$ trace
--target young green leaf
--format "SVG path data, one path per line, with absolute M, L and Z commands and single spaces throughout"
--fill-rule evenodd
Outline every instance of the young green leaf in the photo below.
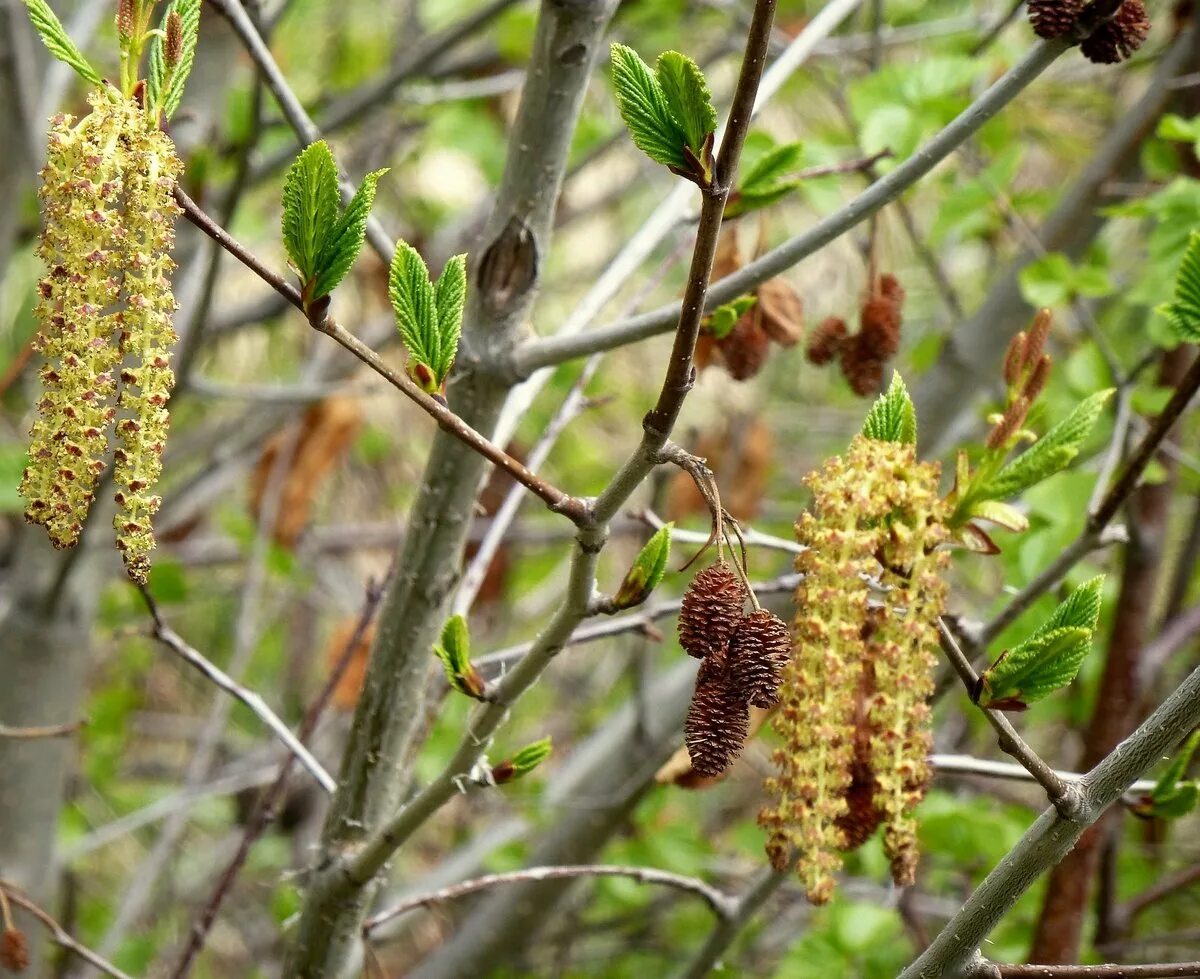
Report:
M 894 372 L 888 391 L 879 397 L 870 410 L 864 423 L 862 434 L 871 440 L 899 442 L 905 444 L 915 444 L 917 437 L 917 425 L 914 405 L 898 372 Z
M 742 296 L 729 303 L 717 307 L 707 318 L 705 325 L 706 331 L 714 338 L 720 340 L 727 336 L 745 313 L 757 304 L 757 296 Z
M 516 780 L 528 774 L 538 767 L 550 754 L 552 749 L 552 739 L 548 737 L 522 748 L 511 758 L 492 768 L 492 779 L 497 784 L 502 784 Z
M 1100 610 L 1103 576 L 1098 576 L 1077 587 L 1041 627 L 1019 645 L 1001 655 L 981 676 L 977 699 L 980 706 L 996 709 L 1019 710 L 1072 682 L 1090 649 Z
M 642 604 L 661 582 L 665 574 L 670 554 L 671 533 L 674 523 L 668 523 L 663 526 L 647 541 L 633 562 L 613 600 L 613 609 L 623 610 Z
M 329 295 L 347 274 L 363 245 L 368 217 L 375 198 L 377 183 L 381 176 L 389 171 L 385 168 L 367 174 L 341 216 L 325 237 L 316 262 L 315 276 L 310 292 L 313 299 Z
M 686 142 L 697 159 L 703 158 L 709 137 L 717 129 L 717 117 L 703 73 L 693 60 L 678 52 L 668 51 L 660 55 L 656 63 L 654 75 L 659 84 L 671 116 L 679 125 L 685 136 Z
M 398 241 L 389 276 L 389 294 L 401 335 L 410 357 L 409 372 L 424 389 L 432 393 L 438 390 L 441 384 L 436 371 L 442 359 L 442 350 L 438 325 L 436 294 L 426 264 L 417 251 L 404 241 Z
M 434 653 L 442 663 L 448 683 L 453 688 L 471 698 L 480 700 L 484 699 L 486 684 L 470 661 L 470 647 L 468 626 L 462 615 L 455 615 L 446 622 L 441 633 L 440 643 L 434 646 Z
M 683 171 L 689 166 L 683 151 L 687 141 L 687 135 L 679 123 L 673 118 L 660 82 L 636 53 L 629 47 L 614 42 L 611 49 L 612 69 L 616 96 L 620 113 L 636 146 L 656 162 Z
M 1196 731 L 1187 740 L 1179 752 L 1164 771 L 1156 783 L 1150 794 L 1155 801 L 1164 801 L 1174 793 L 1185 775 L 1195 753 L 1200 744 L 1200 731 Z
M 317 260 L 338 217 L 339 195 L 337 168 L 328 145 L 322 140 L 311 144 L 302 151 L 289 169 L 284 181 L 282 231 L 289 258 L 308 289 L 318 272 Z
M 70 38 L 65 29 L 45 0 L 24 0 L 30 19 L 46 47 L 55 57 L 68 65 L 89 83 L 96 85 L 101 84 L 101 78 Z
M 969 517 L 988 521 L 1013 532 L 1021 532 L 1029 528 L 1028 518 L 1009 504 L 994 500 L 981 500 L 972 505 L 969 512 Z
M 438 363 L 434 365 L 439 387 L 448 374 L 456 358 L 465 306 L 466 294 L 466 255 L 456 255 L 448 261 L 434 287 L 439 339 Z
M 749 167 L 732 194 L 726 209 L 726 217 L 734 217 L 770 206 L 792 192 L 800 185 L 800 181 L 786 177 L 800 165 L 802 154 L 802 144 L 794 142 L 773 147 Z
M 1112 394 L 1112 388 L 1090 395 L 1031 447 L 1002 468 L 980 491 L 980 495 L 995 499 L 1004 499 L 1014 496 L 1065 468 L 1078 454 Z
M 169 80 L 163 93 L 162 111 L 169 120 L 176 112 L 182 100 L 185 85 L 194 64 L 200 20 L 201 0 L 173 0 L 164 19 L 165 25 L 172 9 L 178 14 L 182 25 L 181 37 L 182 43 L 177 63 L 168 65 Z
M 1168 319 L 1177 338 L 1183 341 L 1200 341 L 1200 232 L 1191 231 L 1188 244 L 1176 276 L 1173 301 L 1159 307 L 1159 311 Z

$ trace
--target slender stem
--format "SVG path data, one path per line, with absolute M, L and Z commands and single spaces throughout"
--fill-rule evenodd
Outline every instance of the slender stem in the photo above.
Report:
M 77 732 L 83 724 L 83 720 L 51 725 L 16 727 L 0 723 L 0 738 L 23 739 L 31 739 L 54 738 L 68 736 Z
M 1081 965 L 1017 965 L 999 964 L 996 968 L 1001 979 L 1176 979 L 1180 977 L 1200 977 L 1200 961 L 1188 962 L 1135 965 L 1121 964 Z
M 54 942 L 97 969 L 114 979 L 133 979 L 129 975 L 95 952 L 75 939 L 46 911 L 6 881 L 0 879 L 0 894 L 5 895 L 8 901 L 24 910 L 38 920 L 45 928 Z
M 376 352 L 329 316 L 327 308 L 318 304 L 307 308 L 300 291 L 267 266 L 223 229 L 180 188 L 176 187 L 175 198 L 183 209 L 185 217 L 262 279 L 292 305 L 305 314 L 313 328 L 329 336 L 429 414 L 442 428 L 503 470 L 545 502 L 552 511 L 562 514 L 578 525 L 585 520 L 587 509 L 586 504 L 554 487 L 471 427 L 441 400 L 428 394 L 405 374 L 388 366 Z
M 578 877 L 622 877 L 632 879 L 640 883 L 661 885 L 695 894 L 702 898 L 719 918 L 724 919 L 735 913 L 736 903 L 728 895 L 698 879 L 648 867 L 593 865 L 571 865 L 527 868 L 513 872 L 493 874 L 452 885 L 430 892 L 407 898 L 368 919 L 363 927 L 363 937 L 369 937 L 370 932 L 410 911 L 458 899 L 497 886 Z

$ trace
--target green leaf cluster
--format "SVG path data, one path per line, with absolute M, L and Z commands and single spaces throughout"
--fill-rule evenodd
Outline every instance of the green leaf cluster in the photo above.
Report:
M 161 112 L 168 120 L 174 115 L 182 99 L 185 84 L 194 64 L 199 29 L 201 0 L 171 0 L 164 12 L 160 27 L 160 33 L 155 34 L 150 48 L 147 84 L 147 103 L 153 112 Z M 182 27 L 182 48 L 178 61 L 172 65 L 167 62 L 166 37 L 169 19 L 173 13 L 179 17 Z
M 1064 254 L 1054 251 L 1025 266 L 1019 274 L 1019 283 L 1023 297 L 1034 307 L 1065 305 L 1079 297 L 1098 298 L 1111 295 L 1116 287 L 1108 270 L 1094 262 L 1075 264 Z
M 1200 743 L 1200 731 L 1196 731 L 1189 737 L 1180 751 L 1164 771 L 1149 794 L 1134 807 L 1137 814 L 1149 818 L 1174 819 L 1190 814 L 1200 801 L 1200 788 L 1194 780 L 1186 780 L 1184 776 Z
M 498 784 L 503 784 L 523 777 L 537 768 L 552 752 L 552 739 L 547 737 L 523 747 L 511 758 L 494 767 L 492 771 L 493 780 Z
M 71 39 L 63 26 L 45 0 L 24 0 L 30 19 L 46 47 L 56 58 L 68 65 L 87 81 L 96 85 L 101 84 L 101 77 L 90 64 Z
M 666 523 L 645 544 L 633 562 L 613 600 L 613 610 L 623 610 L 642 604 L 661 582 L 665 574 L 669 560 L 673 523 Z
M 363 244 L 368 216 L 374 200 L 378 180 L 388 170 L 382 169 L 367 175 L 344 211 L 340 211 L 340 193 L 337 167 L 328 145 L 322 140 L 311 144 L 303 150 L 288 170 L 283 187 L 282 233 L 290 261 L 302 280 L 305 300 L 309 303 L 330 294 L 348 272 Z
M 744 314 L 756 305 L 757 297 L 750 295 L 739 297 L 729 303 L 723 304 L 712 311 L 707 318 L 705 325 L 706 331 L 714 338 L 720 340 L 727 336 Z
M 789 176 L 799 167 L 802 159 L 803 147 L 801 143 L 793 142 L 774 146 L 746 169 L 726 208 L 725 217 L 731 218 L 773 205 L 800 186 L 800 181 Z
M 1159 307 L 1159 311 L 1168 319 L 1176 339 L 1188 342 L 1200 341 L 1200 232 L 1192 231 L 1175 280 L 1173 300 Z
M 898 442 L 904 444 L 915 444 L 917 439 L 917 422 L 914 404 L 899 373 L 895 371 L 887 392 L 880 396 L 869 411 L 863 426 L 862 433 L 866 438 L 878 441 Z
M 409 354 L 408 372 L 427 393 L 435 393 L 440 390 L 455 360 L 460 336 L 466 296 L 466 255 L 458 255 L 448 261 L 437 281 L 433 282 L 425 262 L 414 248 L 403 241 L 398 241 L 389 274 L 389 294 L 400 333 Z
M 1005 710 L 1023 710 L 1030 704 L 1071 683 L 1091 648 L 1101 606 L 1101 592 L 1104 576 L 1097 576 L 1075 589 L 1042 626 L 1020 644 L 1005 652 L 981 676 L 976 699 L 981 707 Z
M 712 140 L 718 122 L 704 75 L 694 61 L 679 52 L 669 51 L 660 55 L 653 71 L 630 47 L 614 42 L 611 50 L 613 78 L 619 110 L 636 146 L 653 160 L 706 187 L 712 181 Z
M 452 688 L 473 699 L 484 700 L 486 683 L 470 661 L 470 640 L 468 626 L 463 616 L 455 615 L 446 622 L 441 633 L 440 642 L 434 646 L 434 653 L 442 663 L 447 681 Z

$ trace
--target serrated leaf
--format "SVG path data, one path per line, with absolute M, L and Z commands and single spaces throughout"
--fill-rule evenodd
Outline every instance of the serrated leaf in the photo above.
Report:
M 1042 632 L 1059 628 L 1083 628 L 1093 632 L 1097 626 L 1102 603 L 1102 590 L 1105 575 L 1098 575 L 1078 586 L 1055 610 L 1042 628 Z
M 1091 646 L 1091 631 L 1083 628 L 1059 628 L 1039 632 L 1003 655 L 982 675 L 977 703 L 983 708 L 1019 710 L 1070 683 L 1076 675 Z
M 552 752 L 552 740 L 549 736 L 522 748 L 507 762 L 502 764 L 498 769 L 507 770 L 507 777 L 496 777 L 497 782 L 511 781 L 523 777 L 536 769 Z
M 693 60 L 676 51 L 667 51 L 660 55 L 655 66 L 655 77 L 659 84 L 671 115 L 683 131 L 687 144 L 697 158 L 701 158 L 708 138 L 717 129 L 717 117 L 703 73 Z
M 1164 800 L 1176 791 L 1178 784 L 1183 778 L 1200 743 L 1200 731 L 1196 731 L 1188 739 L 1157 781 L 1155 786 L 1151 792 L 1151 798 L 1156 802 Z
M 744 174 L 739 189 L 741 193 L 759 194 L 767 192 L 776 185 L 787 175 L 799 167 L 802 157 L 803 148 L 800 142 L 792 142 L 774 147 L 753 164 Z
M 644 602 L 663 579 L 669 560 L 673 522 L 663 526 L 647 541 L 633 562 L 613 600 L 613 607 L 618 610 L 628 609 Z
M 389 170 L 384 168 L 367 174 L 343 213 L 326 237 L 317 260 L 313 286 L 310 291 L 313 299 L 329 295 L 343 279 L 353 264 L 363 245 L 368 218 L 375 198 L 378 180 Z
M 177 110 L 182 100 L 186 83 L 194 64 L 199 31 L 201 0 L 173 0 L 170 9 L 174 9 L 179 15 L 182 23 L 182 49 L 179 63 L 169 70 L 169 81 L 162 100 L 162 111 L 169 120 Z
M 786 197 L 799 187 L 801 182 L 796 179 L 774 185 L 764 190 L 741 190 L 732 195 L 724 215 L 728 218 L 732 218 L 769 207 Z
M 1175 279 L 1173 301 L 1157 308 L 1168 320 L 1176 337 L 1183 341 L 1200 341 L 1200 232 L 1192 231 L 1189 236 L 1188 244 Z
M 327 144 L 322 140 L 311 144 L 302 151 L 289 169 L 284 181 L 283 196 L 283 237 L 291 262 L 308 288 L 317 274 L 317 260 L 323 249 L 328 236 L 337 222 L 340 199 L 336 164 Z
M 898 442 L 904 444 L 915 444 L 917 436 L 917 426 L 914 405 L 898 372 L 894 372 L 888 391 L 879 397 L 870 410 L 864 423 L 862 434 L 871 440 Z
M 657 163 L 685 170 L 689 165 L 683 151 L 687 143 L 687 135 L 671 113 L 661 86 L 649 68 L 632 49 L 615 42 L 611 48 L 612 72 L 618 108 L 636 146 Z
M 994 500 L 981 500 L 971 506 L 969 517 L 986 520 L 1013 532 L 1021 532 L 1029 528 L 1029 522 L 1026 516 L 1009 504 Z
M 418 381 L 429 391 L 436 391 L 439 385 L 435 383 L 436 368 L 441 356 L 437 318 L 436 296 L 425 262 L 413 247 L 402 241 L 398 241 L 390 269 L 389 280 L 389 295 L 401 335 L 410 357 L 410 374 L 416 374 L 414 368 L 425 367 L 429 376 L 417 376 Z
M 1004 499 L 1014 496 L 1065 468 L 1078 454 L 1112 394 L 1113 388 L 1093 394 L 1076 406 L 1068 416 L 1056 425 L 1031 447 L 1002 468 L 981 490 L 981 495 L 994 499 Z
M 438 363 L 434 365 L 437 383 L 440 388 L 455 361 L 460 338 L 466 298 L 466 255 L 459 254 L 448 260 L 434 287 L 439 343 Z
M 455 615 L 446 622 L 441 633 L 440 643 L 434 646 L 434 653 L 442 663 L 447 681 L 453 688 L 466 695 L 475 699 L 482 699 L 487 686 L 470 661 L 470 644 L 468 626 L 462 615 Z
M 47 49 L 57 58 L 71 67 L 82 77 L 89 82 L 96 85 L 101 84 L 101 77 L 90 64 L 71 39 L 63 26 L 45 0 L 23 0 L 31 21 Z

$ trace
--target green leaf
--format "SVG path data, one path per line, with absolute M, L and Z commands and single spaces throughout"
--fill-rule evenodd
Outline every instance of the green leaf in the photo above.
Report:
M 761 194 L 779 183 L 787 175 L 799 167 L 802 158 L 803 146 L 799 141 L 776 146 L 765 154 L 750 167 L 743 176 L 739 190 L 743 193 Z
M 389 295 L 401 335 L 410 357 L 409 372 L 426 391 L 435 392 L 441 385 L 436 379 L 442 350 L 440 340 L 435 289 L 430 280 L 426 264 L 414 248 L 402 240 L 397 242 L 389 274 Z
M 30 19 L 46 47 L 54 56 L 74 69 L 79 75 L 92 84 L 99 85 L 102 79 L 72 41 L 63 26 L 45 0 L 24 0 Z
M 683 170 L 688 166 L 683 150 L 688 136 L 672 116 L 662 86 L 634 50 L 615 42 L 611 50 L 613 79 L 619 111 L 636 146 L 656 162 Z
M 622 610 L 642 604 L 661 582 L 665 574 L 670 554 L 672 522 L 661 527 L 645 544 L 633 562 L 613 600 L 613 609 Z
M 552 739 L 547 737 L 522 748 L 510 759 L 494 767 L 492 773 L 494 781 L 499 785 L 521 778 L 536 769 L 552 752 Z
M 1027 265 L 1020 271 L 1019 280 L 1022 296 L 1032 305 L 1036 307 L 1061 305 L 1071 299 L 1074 289 L 1074 272 L 1071 262 L 1064 254 L 1055 252 L 1046 255 Z
M 996 500 L 981 500 L 970 506 L 969 517 L 986 520 L 1013 532 L 1021 532 L 1028 529 L 1029 522 L 1025 515 L 1010 505 Z
M 1089 396 L 1031 447 L 1002 468 L 981 490 L 981 495 L 995 499 L 1008 499 L 1063 469 L 1076 457 L 1114 391 L 1108 389 Z
M 1192 231 L 1189 236 L 1188 244 L 1175 279 L 1173 301 L 1157 308 L 1167 318 L 1176 337 L 1183 341 L 1200 341 L 1200 232 Z
M 316 261 L 316 269 L 311 294 L 314 299 L 329 295 L 347 274 L 363 245 L 367 222 L 375 196 L 378 180 L 389 170 L 385 168 L 367 174 L 344 211 L 326 237 Z
M 308 289 L 318 272 L 317 259 L 337 221 L 340 198 L 336 164 L 327 144 L 322 140 L 311 144 L 302 151 L 289 169 L 284 182 L 282 231 L 289 258 Z
M 719 306 L 708 316 L 705 328 L 714 338 L 720 340 L 728 335 L 741 317 L 758 302 L 756 296 L 742 296 L 729 303 Z
M 671 115 L 682 129 L 689 147 L 697 158 L 702 158 L 708 138 L 717 129 L 717 117 L 703 73 L 693 60 L 676 51 L 667 51 L 660 55 L 655 65 L 655 77 L 658 82 Z
M 1196 731 L 1187 740 L 1184 745 L 1160 777 L 1150 795 L 1154 801 L 1159 802 L 1169 798 L 1177 789 L 1178 785 L 1183 778 L 1200 743 L 1200 731 Z
M 442 663 L 447 681 L 451 687 L 472 698 L 482 700 L 486 689 L 486 684 L 476 670 L 470 660 L 470 645 L 468 625 L 462 615 L 455 615 L 446 622 L 441 633 L 440 643 L 434 646 L 434 653 Z
M 450 258 L 434 286 L 439 342 L 438 362 L 434 365 L 437 383 L 441 386 L 455 361 L 460 337 L 466 298 L 466 256 L 461 254 Z
M 915 444 L 917 436 L 917 425 L 914 405 L 898 372 L 894 372 L 888 392 L 880 396 L 869 411 L 861 433 L 871 440 L 899 442 L 905 444 Z
M 1048 620 L 1023 642 L 1000 656 L 981 678 L 978 701 L 981 706 L 1002 709 L 1022 709 L 1073 681 L 1090 650 L 1101 607 L 1101 592 L 1104 576 L 1097 576 L 1079 586 L 1055 610 Z
M 1177 819 L 1188 815 L 1195 810 L 1200 799 L 1200 787 L 1194 782 L 1183 782 L 1178 784 L 1170 794 L 1160 798 L 1149 797 L 1149 805 L 1138 805 L 1134 807 L 1138 815 L 1162 819 Z
M 182 24 L 182 49 L 179 63 L 171 68 L 162 103 L 162 111 L 169 120 L 179 107 L 187 80 L 193 68 L 199 32 L 201 0 L 173 0 L 168 12 L 173 9 L 179 14 Z

